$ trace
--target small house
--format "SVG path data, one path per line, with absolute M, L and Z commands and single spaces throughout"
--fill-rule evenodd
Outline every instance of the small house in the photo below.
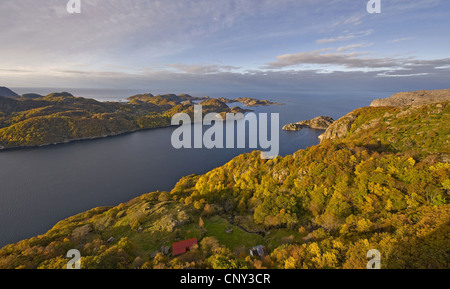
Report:
M 259 245 L 260 246 L 253 247 L 250 251 L 250 255 L 256 257 L 263 257 L 267 255 L 267 251 L 265 246 Z
M 177 256 L 185 253 L 189 251 L 195 246 L 199 243 L 198 242 L 196 238 L 192 239 L 179 242 L 173 244 L 173 256 Z

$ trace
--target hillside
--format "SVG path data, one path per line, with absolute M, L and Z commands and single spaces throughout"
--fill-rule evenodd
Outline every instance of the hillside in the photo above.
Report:
M 347 132 L 324 137 L 321 144 L 298 152 L 292 155 L 271 160 L 262 160 L 258 152 L 238 156 L 227 164 L 204 175 L 193 175 L 181 179 L 171 192 L 153 192 L 116 207 L 94 209 L 60 222 L 46 234 L 5 247 L 0 250 L 0 268 L 64 268 L 67 262 L 65 255 L 70 248 L 81 250 L 83 268 L 278 268 L 282 269 L 305 268 L 365 268 L 367 263 L 366 253 L 372 248 L 382 252 L 382 268 L 450 268 L 450 166 L 448 162 L 450 126 L 450 102 L 443 102 L 412 108 L 384 107 L 370 107 L 358 109 L 333 124 L 345 126 Z M 173 257 L 164 249 L 174 242 L 198 237 L 199 245 L 184 255 Z M 257 245 L 267 246 L 268 256 L 263 258 L 249 257 L 249 249 Z
M 401 92 L 396 94 L 389 98 L 385 99 L 378 99 L 372 102 L 371 107 L 390 106 L 400 107 L 413 106 L 418 106 L 433 103 L 448 101 L 450 101 L 450 89 L 442 89 L 438 90 L 427 91 L 425 90 L 409 92 Z
M 6 87 L 1 87 L 0 85 L 0 97 L 5 97 L 12 98 L 19 97 L 19 95 L 14 92 L 13 91 Z
M 55 93 L 45 96 L 24 97 L 12 99 L 0 97 L 0 148 L 35 146 L 67 142 L 74 140 L 115 135 L 135 130 L 160 126 L 166 126 L 170 124 L 169 119 L 164 115 L 164 111 L 157 106 L 114 103 L 103 103 L 90 99 L 78 98 L 68 93 Z
M 448 102 L 442 102 L 420 106 L 400 107 L 370 107 L 358 109 L 346 115 L 331 125 L 324 134 L 319 137 L 322 142 L 329 140 L 338 140 L 344 143 L 353 143 L 366 146 L 379 151 L 390 152 L 394 153 L 407 151 L 415 158 L 433 157 L 442 162 L 448 162 L 450 154 L 450 127 L 446 124 L 449 120 Z
M 203 113 L 213 112 L 222 114 L 240 112 L 245 111 L 238 108 L 230 108 L 224 103 L 219 100 L 193 97 L 185 94 L 181 95 L 168 94 L 162 95 L 142 94 L 128 98 L 128 103 L 110 102 L 101 102 L 91 99 L 76 97 L 69 93 L 63 92 L 41 96 L 37 94 L 27 94 L 19 97 L 9 98 L 0 96 L 0 149 L 7 148 L 38 146 L 62 143 L 78 140 L 112 136 L 144 129 L 171 126 L 171 117 L 177 113 L 183 112 L 193 115 L 194 101 L 200 101 L 205 107 Z

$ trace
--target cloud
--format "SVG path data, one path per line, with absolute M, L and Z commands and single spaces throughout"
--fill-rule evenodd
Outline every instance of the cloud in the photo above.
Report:
M 390 71 L 386 72 L 380 73 L 376 76 L 379 77 L 407 77 L 422 76 L 426 76 L 432 74 L 430 73 L 398 73 L 398 72 L 394 74 L 394 72 Z
M 237 1 L 203 0 L 188 1 L 182 0 L 161 1 L 153 0 L 134 0 L 130 1 L 122 0 L 82 0 L 82 13 L 78 15 L 69 15 L 66 10 L 66 0 L 16 0 L 14 1 L 0 1 L 0 27 L 9 27 L 1 31 L 2 46 L 0 52 L 8 49 L 12 51 L 17 48 L 35 55 L 46 53 L 53 54 L 78 55 L 87 50 L 92 54 L 111 53 L 115 52 L 148 50 L 148 52 L 158 52 L 155 56 L 189 47 L 197 40 L 204 38 L 247 18 L 259 14 L 276 13 L 282 9 L 296 4 L 296 0 L 253 0 Z M 315 1 L 309 0 L 305 4 L 312 3 Z
M 399 38 L 389 41 L 389 43 L 396 43 L 409 40 L 414 39 L 414 37 L 406 37 L 402 38 Z
M 386 58 L 377 58 L 363 57 L 366 53 L 322 53 L 324 49 L 320 50 L 316 50 L 308 52 L 302 52 L 277 56 L 277 62 L 272 62 L 267 64 L 266 68 L 273 69 L 277 69 L 294 66 L 298 66 L 308 64 L 340 66 L 343 66 L 347 68 L 386 68 L 399 66 L 402 63 L 396 59 Z
M 240 69 L 239 67 L 223 65 L 209 64 L 198 65 L 180 64 L 170 64 L 168 66 L 176 69 L 181 72 L 195 74 L 205 74 L 216 73 Z
M 439 5 L 443 2 L 447 2 L 443 0 L 417 0 L 413 1 L 409 0 L 395 0 L 397 1 L 392 1 L 392 3 L 388 3 L 387 9 L 383 10 L 388 12 L 393 9 L 393 12 L 401 11 L 418 10 L 428 9 Z
M 368 30 L 356 33 L 348 33 L 348 34 L 335 37 L 329 38 L 320 39 L 315 42 L 318 44 L 325 44 L 337 42 L 341 42 L 353 39 L 367 36 L 371 35 L 374 31 L 371 29 L 369 30 Z
M 436 35 L 446 35 L 442 32 L 448 25 L 445 7 L 435 7 L 448 1 L 428 0 L 402 0 L 385 2 L 382 15 L 370 15 L 366 13 L 364 0 L 360 5 L 353 0 L 194 0 L 190 1 L 180 0 L 161 1 L 157 0 L 82 0 L 82 15 L 69 15 L 65 10 L 67 0 L 13 0 L 0 2 L 0 33 L 0 77 L 3 85 L 34 86 L 139 87 L 158 87 L 167 92 L 174 88 L 185 90 L 196 88 L 216 90 L 232 88 L 244 90 L 248 87 L 275 89 L 293 89 L 311 84 L 319 87 L 326 82 L 331 88 L 353 80 L 371 85 L 371 80 L 378 85 L 381 81 L 426 79 L 425 86 L 432 82 L 431 76 L 440 81 L 449 75 L 449 59 L 424 60 L 420 55 L 408 59 L 400 49 L 404 42 L 396 46 L 395 57 L 382 45 L 373 53 L 362 52 L 358 49 L 370 46 L 378 36 L 396 43 L 409 40 L 392 35 L 411 35 L 418 39 L 427 36 L 427 45 L 420 49 L 422 55 L 431 55 L 449 43 L 446 37 L 436 38 L 423 34 L 432 25 Z M 336 44 L 334 49 L 322 47 L 328 44 Z
M 345 46 L 337 48 L 336 51 L 341 52 L 353 50 L 359 48 L 363 48 L 368 47 L 374 44 L 372 43 L 369 44 L 365 43 L 359 43 L 357 44 L 352 44 Z
M 44 72 L 41 68 L 51 64 L 63 66 L 69 62 L 88 63 L 90 69 L 95 71 L 112 64 L 125 66 L 127 71 L 139 66 L 150 66 L 180 62 L 204 61 L 198 50 L 208 51 L 208 55 L 214 54 L 214 60 L 222 60 L 220 56 L 216 56 L 216 51 L 228 46 L 230 50 L 241 51 L 246 40 L 249 46 L 257 41 L 262 42 L 261 47 L 274 38 L 291 37 L 299 33 L 298 28 L 285 29 L 281 22 L 276 25 L 269 24 L 274 17 L 290 14 L 303 22 L 308 22 L 307 17 L 312 8 L 326 4 L 327 0 L 279 0 L 236 0 L 232 1 L 212 0 L 195 0 L 191 1 L 179 0 L 162 1 L 156 0 L 82 0 L 82 13 L 78 15 L 69 15 L 66 10 L 67 0 L 17 0 L 13 1 L 0 1 L 0 27 L 6 28 L 0 30 L 0 61 L 3 69 L 14 69 L 19 66 L 33 67 L 36 73 Z M 189 57 L 198 52 L 194 60 L 180 57 L 184 53 Z M 176 56 L 176 60 L 170 59 Z
M 263 68 L 270 69 L 283 69 L 289 67 L 301 67 L 307 65 L 317 65 L 327 67 L 328 71 L 337 69 L 333 67 L 342 67 L 348 70 L 359 70 L 365 71 L 369 70 L 376 71 L 387 71 L 416 70 L 410 74 L 416 76 L 425 73 L 438 72 L 435 70 L 450 64 L 450 58 L 430 60 L 425 60 L 410 58 L 388 57 L 368 57 L 366 53 L 328 53 L 329 49 L 322 49 L 308 52 L 302 52 L 277 56 L 277 61 L 269 63 Z M 423 69 L 428 71 L 417 71 Z
M 25 79 L 21 77 L 17 78 L 10 75 L 1 78 L 11 87 L 54 87 L 67 89 L 73 87 L 73 83 L 83 83 L 84 88 L 103 88 L 115 89 L 132 88 L 143 92 L 162 93 L 189 93 L 193 95 L 200 95 L 219 94 L 225 97 L 227 93 L 239 93 L 244 95 L 248 92 L 263 93 L 265 98 L 274 93 L 299 93 L 299 91 L 312 90 L 330 91 L 335 90 L 352 90 L 395 91 L 448 88 L 448 80 L 450 76 L 450 69 L 443 70 L 438 73 L 431 67 L 422 67 L 395 71 L 393 70 L 360 72 L 362 71 L 337 71 L 321 74 L 319 70 L 271 70 L 267 71 L 255 70 L 243 72 L 223 72 L 204 74 L 192 74 L 180 72 L 160 71 L 149 71 L 138 74 L 110 71 L 92 71 L 88 74 L 78 73 L 71 71 L 62 72 L 58 75 L 52 74 L 42 74 L 30 76 Z

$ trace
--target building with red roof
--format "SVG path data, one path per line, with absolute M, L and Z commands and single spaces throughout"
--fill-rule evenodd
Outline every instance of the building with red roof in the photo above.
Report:
M 192 239 L 191 239 L 179 242 L 173 244 L 173 256 L 177 256 L 185 253 L 191 250 L 194 246 L 198 244 L 198 242 L 196 238 Z

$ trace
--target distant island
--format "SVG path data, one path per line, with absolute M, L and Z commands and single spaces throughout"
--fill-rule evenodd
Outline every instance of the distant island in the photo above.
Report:
M 118 135 L 145 129 L 165 127 L 171 126 L 171 117 L 178 113 L 184 113 L 193 114 L 195 104 L 203 105 L 203 114 L 214 112 L 223 116 L 227 113 L 244 113 L 250 110 L 237 107 L 229 107 L 226 103 L 239 102 L 247 106 L 264 105 L 272 105 L 271 101 L 247 98 L 225 101 L 208 97 L 194 97 L 187 94 L 169 94 L 163 95 L 141 94 L 129 97 L 126 103 L 116 102 L 101 102 L 91 99 L 76 97 L 68 92 L 54 93 L 44 96 L 32 93 L 20 95 L 5 87 L 0 87 L 0 149 L 36 146 L 64 143 L 77 140 L 90 139 Z
M 309 128 L 319 130 L 326 130 L 334 121 L 335 120 L 330 117 L 325 116 L 321 116 L 310 120 L 306 120 L 296 123 L 289 124 L 284 126 L 282 130 L 291 131 L 300 131 L 304 128 Z
M 450 267 L 450 142 L 450 102 L 421 97 L 422 105 L 395 105 L 363 107 L 355 110 L 333 123 L 321 137 L 321 143 L 287 156 L 269 160 L 261 160 L 259 151 L 238 156 L 228 163 L 205 174 L 185 176 L 169 191 L 148 193 L 118 206 L 96 208 L 61 221 L 45 234 L 0 248 L 0 269 L 64 269 L 67 265 L 66 251 L 73 249 L 80 250 L 82 269 L 365 269 L 368 261 L 367 252 L 375 248 L 382 254 L 382 269 L 445 269 Z M 111 109 L 130 109 L 134 114 L 145 106 L 153 107 L 156 111 L 169 97 L 138 96 L 130 100 L 143 104 L 120 106 L 110 103 Z M 69 97 L 53 96 L 60 103 L 80 103 Z M 171 95 L 172 101 L 179 102 L 177 97 Z M 397 104 L 385 100 L 382 104 Z M 150 98 L 159 104 L 150 104 Z M 189 102 L 189 97 L 179 97 Z
M 7 97 L 11 97 L 15 98 L 20 96 L 8 88 L 6 87 L 0 87 L 0 96 Z
M 244 106 L 250 107 L 261 106 L 276 105 L 280 105 L 280 103 L 271 102 L 267 100 L 261 100 L 253 98 L 245 97 L 241 98 L 231 99 L 223 98 L 219 98 L 217 99 L 225 103 L 242 103 L 246 105 Z

